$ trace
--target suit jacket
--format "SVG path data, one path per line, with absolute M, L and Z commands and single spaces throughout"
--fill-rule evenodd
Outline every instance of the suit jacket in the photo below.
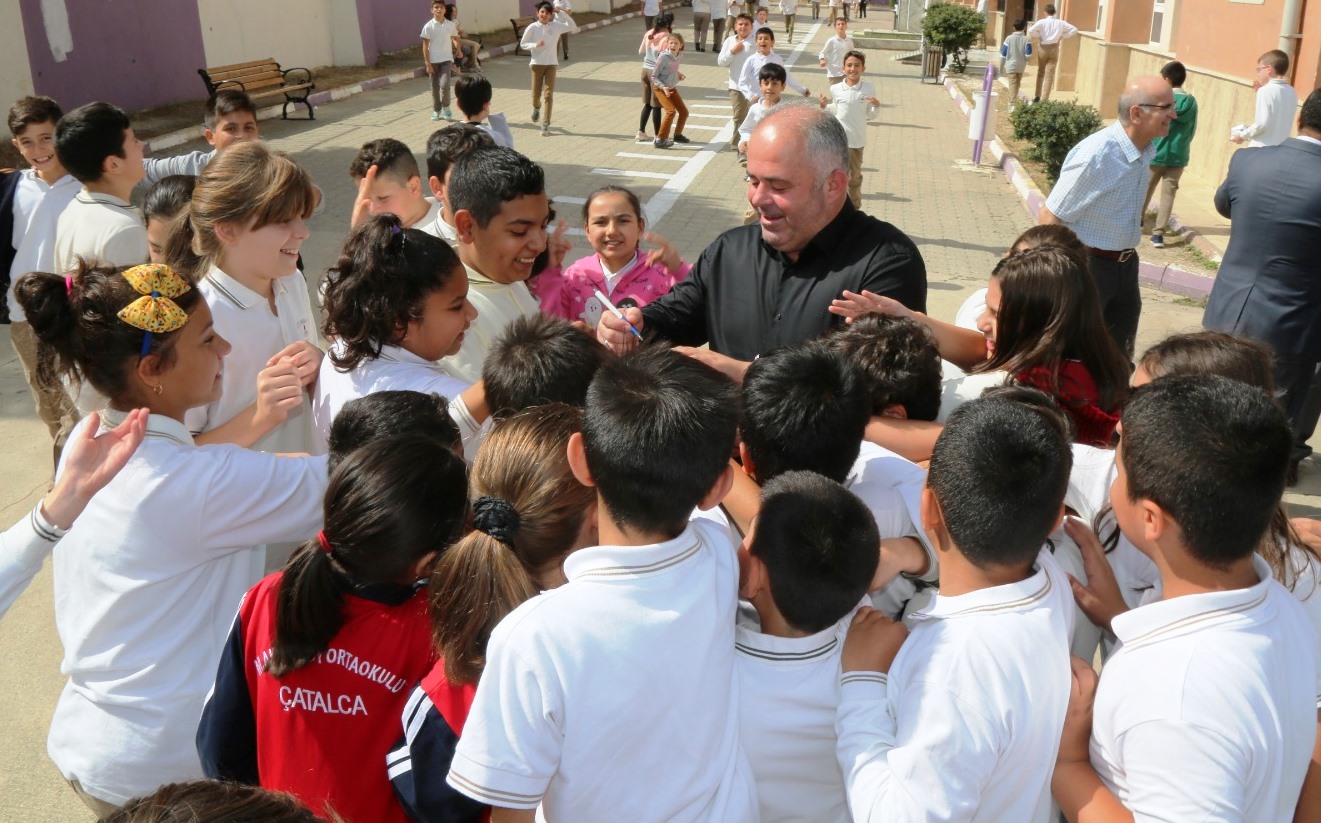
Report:
M 1232 219 L 1230 242 L 1215 281 L 1202 321 L 1205 328 L 1234 332 L 1270 344 L 1281 358 L 1315 362 L 1321 360 L 1321 145 L 1294 137 L 1277 146 L 1240 150 L 1233 155 L 1226 179 L 1214 196 L 1218 212 Z

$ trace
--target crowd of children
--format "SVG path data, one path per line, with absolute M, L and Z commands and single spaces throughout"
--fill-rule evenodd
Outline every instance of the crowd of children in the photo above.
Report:
M 57 480 L 33 512 L 0 536 L 0 615 L 53 554 L 56 618 L 68 680 L 51 722 L 47 751 L 76 795 L 103 821 L 151 820 L 184 805 L 201 819 L 397 821 L 561 820 L 866 821 L 1316 820 L 1321 814 L 1321 748 L 1317 744 L 1321 558 L 1281 508 L 1292 434 L 1271 396 L 1269 352 L 1226 334 L 1178 334 L 1150 350 L 1134 371 L 1104 330 L 1084 248 L 1068 228 L 1040 226 L 1019 237 L 952 324 L 868 292 L 840 294 L 832 333 L 761 354 L 738 382 L 658 340 L 621 357 L 590 333 L 604 314 L 661 299 L 692 267 L 649 224 L 637 194 L 614 185 L 590 193 L 580 215 L 592 253 L 569 263 L 541 167 L 516 151 L 487 81 L 474 73 L 455 85 L 463 119 L 430 135 L 424 176 L 409 146 L 389 137 L 367 142 L 349 167 L 358 187 L 348 233 L 314 310 L 299 253 L 322 194 L 296 160 L 261 143 L 251 100 L 229 92 L 206 113 L 212 151 L 147 162 L 125 113 L 102 102 L 64 113 L 52 99 L 26 97 L 10 109 L 9 125 L 30 168 L 17 181 L 8 261 L 11 335 L 56 448 Z M 722 46 L 740 153 L 787 85 L 805 94 L 773 50 L 775 34 L 741 11 Z M 832 1 L 835 34 L 819 54 L 830 89 L 817 100 L 842 122 L 850 150 L 849 196 L 859 204 L 861 151 L 877 96 Z M 683 141 L 682 40 L 663 11 L 647 24 L 640 137 L 657 110 L 655 146 Z M 563 4 L 542 3 L 522 42 L 532 53 L 534 118 L 548 131 L 559 39 L 575 27 Z M 464 47 L 443 2 L 424 31 L 436 119 L 450 119 L 447 74 Z M 140 212 L 130 198 L 143 178 L 152 183 Z

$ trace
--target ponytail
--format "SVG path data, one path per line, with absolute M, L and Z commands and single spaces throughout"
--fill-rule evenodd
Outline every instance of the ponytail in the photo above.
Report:
M 579 483 L 569 468 L 566 451 L 570 436 L 581 429 L 582 410 L 559 403 L 534 407 L 498 422 L 480 447 L 471 469 L 471 494 L 475 497 L 473 529 L 441 558 L 431 578 L 431 609 L 434 645 L 444 660 L 447 678 L 453 683 L 476 683 L 484 667 L 486 647 L 492 630 L 499 621 L 542 588 L 536 578 L 558 568 L 566 554 L 573 550 L 595 496 L 594 490 Z
M 177 272 L 184 272 L 195 281 L 208 273 L 204 268 L 205 260 L 194 251 L 195 232 L 191 217 L 191 205 L 186 205 L 170 219 L 169 233 L 162 251 L 162 257 L 165 263 Z
M 447 242 L 417 230 L 404 228 L 399 218 L 391 214 L 381 214 L 368 219 L 350 234 L 334 267 L 329 270 L 325 281 L 323 334 L 339 342 L 329 355 L 338 370 L 350 371 L 363 361 L 378 359 L 383 345 L 394 343 L 410 323 L 421 319 L 426 296 L 445 287 L 453 276 L 462 276 L 460 260 Z
M 351 585 L 411 585 L 417 564 L 431 553 L 444 551 L 459 533 L 467 513 L 465 466 L 460 458 L 434 438 L 411 434 L 375 442 L 348 455 L 331 474 L 324 502 L 325 526 L 316 539 L 301 547 L 288 563 L 277 596 L 275 643 L 265 669 L 279 678 L 309 663 L 326 650 L 343 625 L 344 580 Z

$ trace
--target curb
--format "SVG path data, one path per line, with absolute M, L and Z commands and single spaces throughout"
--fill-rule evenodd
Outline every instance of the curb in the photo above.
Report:
M 419 66 L 414 69 L 368 79 L 352 84 L 312 93 L 307 100 L 314 106 L 320 106 L 365 92 L 425 76 L 425 68 Z M 147 155 L 156 151 L 175 147 L 191 141 L 203 138 L 204 126 L 197 125 L 159 135 L 144 143 Z M 582 25 L 577 33 L 585 32 L 644 16 L 640 10 Z M 517 45 L 512 43 L 479 52 L 478 58 L 484 60 L 500 57 L 514 52 Z M 278 119 L 283 108 L 282 103 L 258 109 L 257 120 Z M 679 8 L 681 2 L 662 3 L 662 9 Z
M 1215 279 L 1169 264 L 1139 262 L 1139 281 L 1148 286 L 1180 296 L 1201 299 L 1208 297 Z M 1018 159 L 996 136 L 988 146 L 991 155 L 1021 199 L 1026 210 L 1036 220 L 1047 199 L 1036 185 Z M 973 107 L 965 94 L 959 89 L 955 80 L 947 78 L 944 82 L 944 87 L 965 118 L 970 117 Z M 1171 224 L 1190 233 L 1190 242 L 1195 244 L 1199 251 L 1208 254 L 1201 244 L 1210 245 L 1204 238 L 1180 225 L 1172 215 Z M 1214 256 L 1219 259 L 1219 253 L 1216 249 Z

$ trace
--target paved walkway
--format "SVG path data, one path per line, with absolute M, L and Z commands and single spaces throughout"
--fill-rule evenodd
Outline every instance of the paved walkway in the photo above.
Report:
M 519 149 L 546 167 L 549 189 L 562 215 L 575 225 L 582 198 L 603 183 L 621 183 L 639 193 L 656 230 L 671 238 L 691 260 L 720 232 L 739 223 L 746 205 L 744 177 L 733 153 L 722 149 L 729 136 L 723 69 L 715 67 L 715 53 L 686 52 L 682 90 L 693 113 L 687 132 L 695 144 L 666 152 L 632 142 L 640 112 L 639 61 L 634 52 L 643 29 L 641 21 L 633 20 L 573 37 L 571 61 L 561 67 L 555 102 L 554 133 L 544 139 L 529 120 L 527 59 L 510 57 L 489 61 L 486 70 L 496 89 L 494 108 L 509 115 Z M 942 87 L 918 83 L 916 68 L 889 62 L 887 52 L 868 52 L 870 76 L 884 105 L 870 132 L 864 171 L 864 209 L 908 231 L 920 246 L 930 272 L 930 309 L 936 316 L 951 317 L 967 294 L 982 285 L 998 257 L 1030 221 L 1018 198 L 1000 174 L 965 170 L 957 162 L 971 156 L 965 123 Z M 45 755 L 45 739 L 50 715 L 64 680 L 59 673 L 61 650 L 53 625 L 49 567 L 0 624 L 0 693 L 5 695 L 0 732 L 0 803 L 8 819 L 31 821 L 88 819 Z M 319 107 L 316 122 L 263 121 L 263 135 L 276 147 L 292 154 L 309 169 L 329 200 L 327 208 L 311 222 L 313 233 L 304 250 L 309 274 L 325 271 L 343 238 L 355 190 L 346 169 L 361 143 L 380 136 L 399 137 L 420 153 L 436 125 L 429 120 L 429 85 L 419 78 Z M 5 457 L 0 478 L 0 525 L 15 522 L 38 499 L 48 481 L 49 444 L 37 418 L 8 341 L 0 345 L 0 451 Z M 1201 310 L 1148 291 L 1138 349 L 1172 332 L 1197 327 Z M 783 47 L 781 53 L 804 67 L 799 76 L 817 93 L 825 80 L 814 58 L 828 29 L 800 16 L 799 31 L 810 43 Z M 679 31 L 691 33 L 689 9 L 678 11 Z M 575 253 L 587 253 L 583 237 L 577 234 Z M 1320 489 L 1321 479 L 1304 477 Z

